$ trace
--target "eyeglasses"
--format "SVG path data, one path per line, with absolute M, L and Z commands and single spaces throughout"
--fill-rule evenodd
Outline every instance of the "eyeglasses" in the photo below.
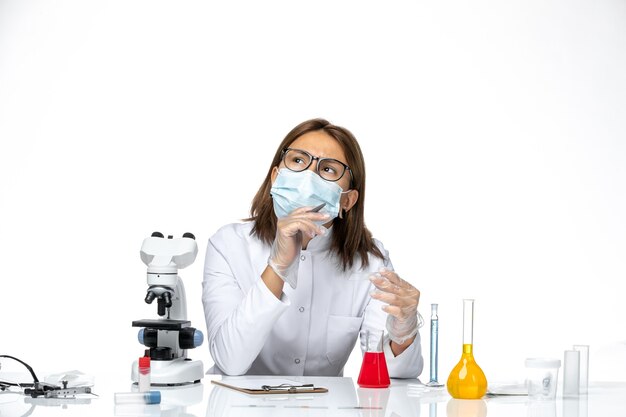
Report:
M 352 173 L 349 166 L 335 159 L 329 158 L 322 158 L 313 156 L 309 153 L 303 150 L 290 148 L 284 148 L 282 155 L 282 159 L 289 170 L 296 172 L 304 171 L 310 167 L 314 160 L 317 160 L 316 173 L 325 180 L 333 182 L 340 180 L 344 175 L 347 170 L 350 174 L 351 180 L 352 183 Z

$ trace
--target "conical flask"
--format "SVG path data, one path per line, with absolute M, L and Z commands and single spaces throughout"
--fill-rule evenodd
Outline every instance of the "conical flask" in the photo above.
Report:
M 458 399 L 478 399 L 483 397 L 487 390 L 487 380 L 482 370 L 476 362 L 473 355 L 473 321 L 474 299 L 464 299 L 463 328 L 463 349 L 461 359 L 451 372 L 447 381 L 447 390 L 452 397 Z
M 376 351 L 370 351 L 369 344 L 369 329 L 366 334 L 366 351 L 364 354 L 361 368 L 357 382 L 361 388 L 387 388 L 390 384 L 390 380 L 382 345 L 384 332 L 382 332 Z

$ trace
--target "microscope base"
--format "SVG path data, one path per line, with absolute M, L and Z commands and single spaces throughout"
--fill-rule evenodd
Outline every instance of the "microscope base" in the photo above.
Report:
M 177 358 L 177 359 L 161 361 L 151 361 L 151 386 L 166 385 L 179 385 L 195 383 L 199 382 L 204 376 L 203 363 L 198 360 L 187 360 L 184 358 Z M 138 361 L 134 361 L 132 367 L 131 378 L 134 383 L 138 383 Z

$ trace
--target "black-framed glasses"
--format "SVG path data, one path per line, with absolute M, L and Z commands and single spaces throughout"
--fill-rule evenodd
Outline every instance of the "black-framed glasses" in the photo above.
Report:
M 338 160 L 331 158 L 324 158 L 316 157 L 304 150 L 291 148 L 285 148 L 282 152 L 282 159 L 286 167 L 290 170 L 296 172 L 302 172 L 310 167 L 314 160 L 317 160 L 316 171 L 319 176 L 325 180 L 335 182 L 341 179 L 347 170 L 350 174 L 352 183 L 352 173 L 349 166 Z

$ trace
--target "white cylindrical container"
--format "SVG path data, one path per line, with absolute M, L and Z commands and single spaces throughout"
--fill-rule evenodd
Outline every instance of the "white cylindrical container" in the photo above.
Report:
M 579 372 L 580 382 L 579 386 L 580 394 L 588 394 L 588 383 L 589 361 L 589 345 L 573 345 L 573 349 L 580 352 L 580 363 Z
M 561 361 L 557 359 L 547 358 L 528 358 L 525 362 L 527 373 L 526 383 L 528 391 L 528 396 L 530 400 L 554 400 L 556 396 L 559 369 L 561 365 Z
M 575 350 L 566 350 L 564 354 L 563 388 L 563 396 L 566 397 L 579 396 L 579 391 L 580 379 L 579 375 L 580 361 L 580 352 Z

